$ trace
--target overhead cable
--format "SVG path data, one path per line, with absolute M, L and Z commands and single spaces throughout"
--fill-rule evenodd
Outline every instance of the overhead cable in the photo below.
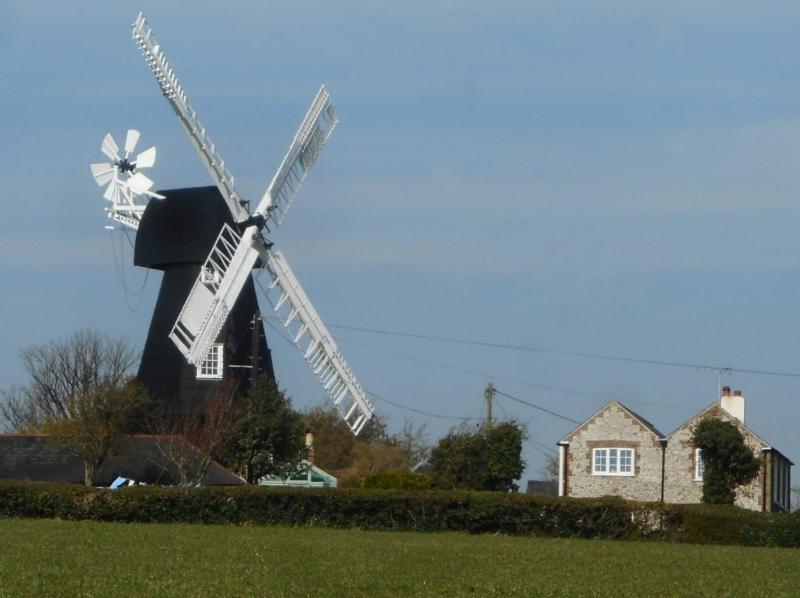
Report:
M 361 332 L 426 340 L 509 350 L 548 354 L 579 358 L 603 360 L 656 366 L 718 371 L 766 376 L 800 378 L 800 373 L 707 364 L 650 359 L 591 352 L 566 351 L 547 348 L 494 342 L 416 333 L 392 330 L 333 324 L 329 324 L 330 327 Z
M 494 390 L 495 394 L 500 395 L 548 414 L 561 419 L 577 424 L 583 423 L 570 417 L 563 415 L 542 407 L 503 392 L 495 388 Z
M 492 373 L 468 369 L 437 361 L 428 360 L 344 337 L 337 337 L 340 342 L 353 344 L 398 357 L 411 361 L 487 379 L 500 380 L 534 388 L 572 395 L 583 396 L 593 398 L 599 398 L 607 401 L 622 398 L 618 395 L 613 395 L 584 391 L 527 381 L 516 378 L 499 375 Z M 625 402 L 663 407 L 695 410 L 692 408 L 671 404 L 633 399 L 625 397 Z
M 400 404 L 368 390 L 366 390 L 367 394 L 376 399 L 391 405 L 395 407 L 422 415 L 442 419 L 461 421 L 467 421 L 475 419 L 471 417 L 443 415 L 426 411 Z M 279 338 L 299 351 L 296 345 L 278 328 L 271 323 L 268 318 L 261 318 L 276 334 Z

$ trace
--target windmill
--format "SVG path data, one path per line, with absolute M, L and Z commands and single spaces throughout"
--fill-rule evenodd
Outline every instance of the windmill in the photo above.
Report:
M 117 186 L 125 201 L 116 203 L 105 194 L 112 204 L 108 215 L 137 230 L 134 264 L 163 268 L 165 274 L 143 356 L 139 375 L 156 382 L 164 369 L 165 344 L 168 338 L 184 361 L 179 379 L 185 381 L 187 369 L 201 379 L 205 371 L 218 371 L 225 352 L 224 338 L 235 335 L 237 347 L 243 344 L 242 324 L 253 305 L 257 308 L 252 271 L 267 275 L 265 293 L 286 332 L 353 433 L 357 435 L 373 415 L 373 406 L 280 251 L 264 235 L 270 227 L 280 225 L 306 177 L 339 121 L 325 85 L 320 88 L 268 187 L 252 213 L 235 189 L 233 177 L 190 103 L 143 13 L 139 13 L 132 27 L 132 35 L 153 72 L 160 87 L 214 182 L 215 187 L 161 191 L 165 199 L 148 200 L 156 197 L 145 180 L 125 162 L 133 150 L 120 158 L 118 151 L 105 154 L 115 162 L 103 170 L 92 165 L 92 173 Z M 178 226 L 192 241 L 175 246 L 163 229 Z M 259 353 L 260 325 L 256 320 L 250 332 L 253 349 L 250 356 Z M 145 208 L 129 219 L 130 204 L 141 205 L 141 197 L 148 198 Z M 272 364 L 263 342 L 264 370 L 272 375 Z M 146 362 L 160 361 L 153 372 L 142 372 Z M 174 270 L 173 282 L 165 291 L 165 284 Z M 176 318 L 166 317 L 178 305 Z M 122 173 L 129 178 L 115 184 Z M 197 252 L 206 249 L 198 264 Z M 150 352 L 159 354 L 148 359 L 148 348 L 152 345 Z M 216 231 L 212 240 L 208 230 Z M 177 304 L 177 296 L 186 299 Z

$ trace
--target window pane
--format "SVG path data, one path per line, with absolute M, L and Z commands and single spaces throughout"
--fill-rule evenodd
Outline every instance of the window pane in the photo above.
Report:
M 617 449 L 609 449 L 609 465 L 608 469 L 609 473 L 617 473 Z
M 702 449 L 696 449 L 696 467 L 695 476 L 698 480 L 703 478 L 704 469 L 704 465 L 702 459 Z
M 632 473 L 632 457 L 633 453 L 632 449 L 620 449 L 620 457 L 619 469 L 620 473 Z
M 221 344 L 214 344 L 210 347 L 206 356 L 198 367 L 197 372 L 198 377 L 221 379 L 223 372 L 223 348 Z
M 594 471 L 597 473 L 604 473 L 606 470 L 606 449 L 595 449 L 595 456 Z

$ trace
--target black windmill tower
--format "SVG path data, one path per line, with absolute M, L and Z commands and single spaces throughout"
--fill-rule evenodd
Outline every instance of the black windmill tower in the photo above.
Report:
M 216 186 L 160 191 L 164 199 L 151 199 L 141 218 L 136 236 L 134 251 L 134 265 L 163 271 L 161 285 L 137 375 L 167 412 L 177 410 L 183 412 L 208 398 L 222 378 L 235 378 L 243 391 L 253 376 L 263 373 L 274 380 L 273 366 L 259 314 L 259 307 L 253 280 L 250 276 L 214 343 L 208 359 L 199 366 L 189 364 L 168 336 L 191 289 L 223 225 L 236 226 L 224 201 Z
M 162 283 L 138 374 L 168 413 L 189 410 L 213 393 L 221 373 L 246 372 L 238 378 L 243 387 L 261 371 L 274 379 L 273 365 L 260 318 L 252 271 L 270 275 L 264 292 L 283 328 L 285 336 L 296 346 L 353 433 L 357 435 L 373 414 L 372 404 L 283 256 L 264 235 L 281 222 L 306 176 L 339 121 L 325 85 L 319 90 L 270 184 L 254 210 L 238 196 L 232 176 L 193 109 L 144 16 L 140 12 L 133 26 L 133 38 L 153 71 L 161 89 L 216 186 L 151 192 L 153 182 L 139 171 L 155 162 L 154 147 L 133 157 L 139 133 L 130 129 L 122 152 L 109 134 L 100 149 L 112 162 L 90 166 L 98 185 L 108 185 L 103 196 L 112 204 L 107 208 L 108 216 L 137 231 L 134 264 L 163 271 Z

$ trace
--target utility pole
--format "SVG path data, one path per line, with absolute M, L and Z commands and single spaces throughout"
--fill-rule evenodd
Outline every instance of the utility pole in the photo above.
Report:
M 495 390 L 491 381 L 487 386 L 484 393 L 487 403 L 487 428 L 491 429 L 492 425 L 492 412 L 493 402 Z
M 258 374 L 260 334 L 261 326 L 261 320 L 260 311 L 256 310 L 253 315 L 253 318 L 251 322 L 251 365 L 250 388 L 251 392 L 253 390 Z

